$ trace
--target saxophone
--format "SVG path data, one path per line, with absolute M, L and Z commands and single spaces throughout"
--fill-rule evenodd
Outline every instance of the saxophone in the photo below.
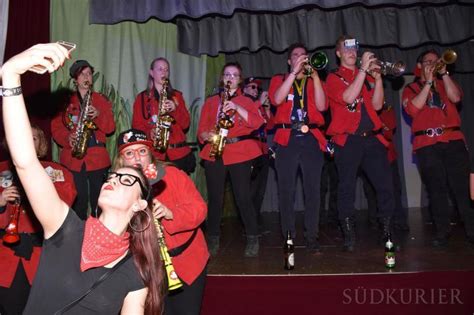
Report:
M 222 156 L 228 133 L 229 129 L 234 126 L 234 122 L 231 117 L 234 113 L 227 113 L 222 110 L 224 105 L 230 98 L 230 81 L 228 81 L 225 86 L 223 92 L 221 96 L 221 103 L 219 109 L 220 110 L 215 128 L 215 134 L 210 142 L 210 148 L 209 157 L 213 158 L 217 158 Z
M 164 110 L 164 105 L 168 98 L 168 91 L 169 82 L 167 78 L 164 78 L 162 84 L 162 89 L 160 92 L 160 97 L 158 111 L 158 115 L 157 120 L 155 124 L 155 138 L 153 142 L 153 145 L 155 149 L 162 153 L 166 151 L 169 145 L 170 131 L 172 123 L 176 120 Z
M 83 102 L 83 106 L 79 116 L 78 121 L 75 132 L 75 141 L 72 150 L 72 156 L 81 160 L 85 155 L 87 151 L 87 147 L 88 143 L 93 131 L 98 129 L 94 122 L 87 117 L 87 114 L 91 105 L 92 93 L 92 84 L 89 82 L 84 82 L 89 88 L 84 97 Z
M 179 288 L 183 285 L 181 281 L 176 273 L 170 257 L 168 251 L 165 241 L 162 226 L 159 220 L 155 217 L 154 222 L 155 226 L 158 233 L 158 241 L 160 249 L 161 258 L 164 264 L 165 269 L 167 276 L 168 290 L 174 290 Z

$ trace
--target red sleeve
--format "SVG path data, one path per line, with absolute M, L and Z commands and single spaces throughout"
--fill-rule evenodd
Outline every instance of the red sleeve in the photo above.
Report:
M 62 111 L 54 117 L 51 121 L 51 130 L 52 136 L 54 140 L 59 146 L 64 147 L 69 147 L 69 136 L 71 131 L 66 127 L 63 121 L 63 117 L 65 113 L 66 112 Z
M 211 97 L 207 98 L 203 106 L 202 106 L 200 118 L 198 128 L 197 134 L 199 142 L 202 144 L 204 143 L 204 139 L 201 138 L 201 133 L 206 132 L 208 132 L 215 129 L 216 119 L 217 118 L 213 115 L 211 110 L 213 105 L 212 102 L 212 98 L 214 97 Z
M 64 182 L 55 182 L 54 184 L 60 198 L 70 207 L 71 207 L 75 199 L 77 194 L 72 173 L 65 168 L 58 164 L 54 163 L 54 168 L 59 169 L 63 172 L 64 178 Z
M 326 91 L 328 91 L 327 96 L 328 100 L 330 100 L 331 105 L 344 105 L 345 107 L 345 102 L 342 95 L 346 88 L 347 87 L 343 81 L 335 75 L 331 73 L 330 73 L 327 78 L 325 86 L 326 87 Z
M 207 212 L 207 206 L 191 179 L 183 172 L 174 167 L 167 167 L 165 176 L 166 187 L 161 194 L 155 197 L 173 212 L 173 220 L 161 220 L 165 229 L 169 234 L 173 234 L 198 228 L 206 218 Z
M 264 119 L 263 119 L 254 103 L 249 97 L 245 96 L 242 95 L 235 99 L 235 103 L 241 106 L 246 110 L 247 110 L 248 115 L 248 119 L 246 122 L 243 118 L 242 121 L 244 125 L 252 129 L 257 129 L 264 123 Z
M 176 120 L 176 122 L 182 130 L 186 130 L 189 128 L 190 122 L 190 117 L 189 112 L 186 106 L 184 99 L 182 95 L 183 94 L 176 90 L 173 96 L 174 100 L 176 103 L 176 110 L 173 112 L 171 112 L 171 116 Z
M 404 88 L 402 96 L 402 104 L 404 109 L 407 113 L 407 114 L 413 118 L 421 111 L 417 108 L 413 105 L 412 100 L 419 92 L 414 92 L 417 90 L 414 90 L 413 85 L 409 85 Z
M 285 103 L 287 101 L 283 101 L 281 104 L 277 104 L 275 100 L 275 94 L 276 92 L 283 83 L 284 81 L 284 76 L 282 75 L 277 75 L 272 77 L 268 91 L 269 97 L 272 105 L 277 106 L 278 106 Z
M 144 92 L 140 92 L 137 96 L 134 102 L 133 109 L 132 128 L 144 131 L 146 133 L 148 129 L 147 126 L 147 120 L 144 119 L 144 115 L 143 110 L 144 109 L 145 97 Z
M 99 112 L 99 116 L 94 119 L 94 123 L 95 123 L 99 130 L 103 131 L 106 135 L 114 133 L 115 128 L 115 124 L 114 117 L 112 109 L 112 105 L 108 99 L 104 95 L 99 94 L 97 98 L 98 102 L 97 104 L 91 104 L 98 108 Z

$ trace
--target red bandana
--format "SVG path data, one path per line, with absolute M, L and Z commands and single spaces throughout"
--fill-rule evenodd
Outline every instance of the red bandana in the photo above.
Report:
M 123 236 L 119 236 L 113 233 L 104 226 L 97 218 L 89 217 L 86 222 L 83 242 L 82 247 L 80 268 L 82 272 L 91 268 L 104 266 L 112 262 L 122 256 L 129 248 L 129 234 L 127 231 Z

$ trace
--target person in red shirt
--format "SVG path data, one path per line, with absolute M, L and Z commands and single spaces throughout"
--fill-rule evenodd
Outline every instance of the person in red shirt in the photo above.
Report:
M 183 287 L 174 291 L 170 291 L 165 299 L 165 314 L 199 314 L 205 285 L 206 267 L 209 256 L 205 239 L 200 226 L 205 220 L 207 212 L 207 206 L 194 184 L 187 174 L 175 167 L 155 160 L 152 142 L 142 130 L 130 129 L 121 133 L 118 138 L 118 155 L 114 163 L 114 169 L 129 166 L 141 167 L 153 185 L 153 208 L 156 218 L 160 219 L 163 229 L 165 241 L 176 272 L 183 283 Z M 161 163 L 159 169 L 164 169 L 165 173 L 160 182 L 154 183 L 153 171 L 149 172 L 156 163 Z
M 357 67 L 358 42 L 352 37 L 344 34 L 336 41 L 336 53 L 341 65 L 327 76 L 326 89 L 328 94 L 332 119 L 327 131 L 335 145 L 334 154 L 339 177 L 337 198 L 338 206 L 338 214 L 344 237 L 344 251 L 353 251 L 355 243 L 354 218 L 354 208 L 356 177 L 360 166 L 376 190 L 379 215 L 383 224 L 384 237 L 390 233 L 390 221 L 394 208 L 394 198 L 392 177 L 387 155 L 387 142 L 381 133 L 383 125 L 376 111 L 382 108 L 384 100 L 384 93 L 381 75 L 377 70 L 381 68 L 375 63 L 376 59 L 373 53 L 367 51 L 362 54 L 360 68 Z
M 69 169 L 73 174 L 77 192 L 77 198 L 72 208 L 83 221 L 87 218 L 87 212 L 89 203 L 94 217 L 98 217 L 97 200 L 104 176 L 111 163 L 106 147 L 106 136 L 112 134 L 115 129 L 115 124 L 112 109 L 112 105 L 105 96 L 92 90 L 94 68 L 85 60 L 77 60 L 70 68 L 70 75 L 76 87 L 76 91 L 70 96 L 69 103 L 65 110 L 58 113 L 51 122 L 52 137 L 61 148 L 60 163 Z M 89 108 L 84 117 L 93 122 L 97 129 L 93 130 L 87 144 L 87 151 L 83 157 L 73 157 L 73 151 L 78 135 L 77 127 L 84 107 L 89 92 L 91 93 Z
M 460 128 L 461 120 L 457 110 L 456 104 L 461 101 L 462 91 L 446 70 L 446 65 L 440 63 L 439 54 L 433 50 L 429 50 L 422 53 L 417 60 L 418 75 L 414 82 L 405 87 L 402 97 L 403 108 L 412 117 L 413 150 L 416 155 L 422 180 L 426 186 L 429 195 L 431 209 L 436 230 L 436 235 L 432 246 L 446 246 L 448 241 L 450 221 L 449 191 L 451 191 L 459 211 L 463 215 L 466 234 L 469 242 L 474 243 L 474 211 L 471 206 L 468 193 L 469 181 L 469 155 L 466 148 L 464 136 Z
M 257 257 L 259 250 L 258 229 L 256 212 L 252 202 L 250 189 L 251 177 L 251 171 L 254 159 L 262 155 L 261 143 L 257 138 L 256 132 L 264 122 L 264 121 L 253 101 L 248 97 L 243 95 L 240 86 L 242 79 L 241 66 L 237 63 L 227 63 L 222 70 L 220 83 L 221 87 L 221 93 L 208 97 L 203 105 L 197 132 L 199 142 L 203 145 L 200 155 L 204 165 L 208 195 L 208 209 L 207 230 L 208 244 L 211 255 L 216 255 L 220 244 L 219 237 L 221 216 L 224 198 L 225 178 L 229 175 L 232 182 L 232 187 L 236 203 L 241 215 L 245 230 L 247 241 L 244 257 Z M 219 135 L 226 136 L 226 142 L 221 156 L 211 156 L 211 144 Z M 220 119 L 225 119 L 233 121 L 233 126 L 228 129 L 222 127 L 218 133 L 216 126 Z M 225 129 L 229 132 L 225 135 Z
M 270 103 L 267 91 L 261 91 L 261 80 L 251 77 L 244 80 L 242 92 L 253 100 L 265 122 L 258 130 L 258 136 L 263 154 L 255 159 L 252 169 L 251 182 L 251 193 L 253 202 L 257 215 L 257 219 L 259 226 L 260 233 L 268 233 L 261 214 L 261 209 L 266 189 L 270 161 L 269 148 L 267 142 L 267 131 L 273 129 L 273 125 L 272 114 L 270 108 Z
M 175 166 L 189 174 L 193 172 L 195 168 L 195 158 L 190 148 L 186 143 L 186 133 L 190 124 L 190 116 L 181 92 L 173 88 L 169 82 L 170 68 L 168 60 L 160 57 L 155 59 L 151 64 L 149 72 L 147 89 L 139 94 L 136 98 L 133 107 L 133 111 L 132 128 L 145 131 L 149 138 L 155 141 L 159 135 L 157 132 L 157 124 L 160 120 L 160 112 L 171 116 L 174 120 L 169 130 L 169 143 L 167 147 L 157 147 L 153 150 L 153 154 L 158 160 L 172 162 Z M 161 98 L 164 91 L 167 94 L 161 105 Z M 163 90 L 165 78 L 168 82 L 167 87 Z
M 289 231 L 291 238 L 296 238 L 294 204 L 296 179 L 300 167 L 304 185 L 305 207 L 304 219 L 306 248 L 310 251 L 320 251 L 318 239 L 319 229 L 320 180 L 323 163 L 323 151 L 326 151 L 326 140 L 321 129 L 324 124 L 324 119 L 321 112 L 327 110 L 327 101 L 323 86 L 317 71 L 312 71 L 310 75 L 306 74 L 308 58 L 306 47 L 302 44 L 296 43 L 288 47 L 288 57 L 289 73 L 272 76 L 269 89 L 270 103 L 276 107 L 274 121 L 276 130 L 273 141 L 277 144 L 275 156 L 275 168 L 277 173 L 281 229 L 282 234 L 285 239 Z
M 0 235 L 4 238 L 0 248 L 0 293 L 0 314 L 21 314 L 26 304 L 31 286 L 39 263 L 42 241 L 42 229 L 33 212 L 27 198 L 22 191 L 22 187 L 15 175 L 15 169 L 11 161 L 0 162 Z M 56 163 L 42 160 L 41 163 L 52 180 L 59 195 L 70 207 L 76 196 L 76 192 L 72 174 L 64 167 Z M 38 156 L 41 160 L 48 154 L 48 142 L 44 133 L 38 126 L 33 125 L 32 129 L 34 144 Z M 14 243 L 8 243 L 6 228 L 16 226 L 16 231 L 19 235 L 19 240 Z M 19 213 L 18 219 L 11 218 L 15 213 Z

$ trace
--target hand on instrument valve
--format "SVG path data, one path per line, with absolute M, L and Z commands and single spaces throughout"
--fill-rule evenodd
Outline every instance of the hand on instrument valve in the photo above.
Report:
M 202 132 L 200 136 L 201 136 L 201 140 L 202 138 L 204 142 L 212 142 L 213 138 L 217 135 L 215 132 L 211 131 L 207 132 Z
M 15 186 L 12 186 L 5 188 L 0 195 L 0 207 L 4 207 L 5 206 L 7 202 L 14 202 L 14 201 L 19 199 L 20 198 L 20 194 L 17 187 Z
M 71 132 L 69 135 L 69 137 L 68 141 L 71 148 L 73 148 L 75 146 L 76 140 L 76 136 L 77 136 L 76 132 Z
M 48 44 L 37 44 L 8 60 L 2 67 L 3 74 L 13 74 L 20 75 L 31 69 L 32 67 L 40 65 L 45 67 L 51 73 L 63 65 L 66 58 L 70 58 L 69 54 L 66 48 L 56 43 L 52 43 Z M 6 82 L 2 83 L 7 86 Z
M 88 119 L 92 120 L 99 116 L 100 113 L 99 110 L 92 105 L 91 104 L 87 113 L 87 115 Z
M 294 66 L 291 70 L 290 72 L 296 75 L 302 71 L 303 69 L 304 71 L 305 66 L 310 67 L 307 63 L 308 61 L 308 55 L 302 55 L 298 57 Z
M 154 198 L 153 203 L 153 213 L 155 218 L 157 219 L 161 219 L 163 218 L 167 220 L 173 220 L 174 216 L 172 211 L 158 200 Z
M 223 112 L 230 114 L 238 110 L 239 108 L 239 106 L 231 101 L 227 101 L 226 103 L 225 101 L 223 108 Z
M 165 101 L 163 105 L 163 110 L 166 112 L 172 112 L 176 110 L 176 105 L 172 99 L 169 99 Z

